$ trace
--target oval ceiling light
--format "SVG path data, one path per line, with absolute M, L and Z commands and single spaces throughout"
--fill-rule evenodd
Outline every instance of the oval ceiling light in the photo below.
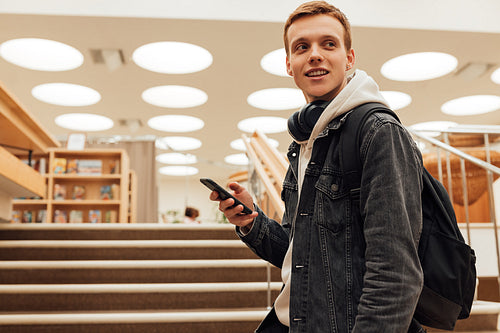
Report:
M 280 117 L 276 117 L 265 116 L 259 117 L 248 118 L 241 121 L 236 125 L 240 130 L 245 132 L 252 133 L 258 130 L 264 133 L 276 133 L 283 132 L 287 130 L 287 119 Z
M 253 107 L 266 110 L 287 110 L 300 108 L 307 103 L 301 90 L 294 88 L 271 88 L 269 89 L 264 89 L 253 93 L 248 96 L 247 101 Z
M 448 101 L 441 106 L 441 111 L 446 114 L 456 116 L 465 116 L 482 114 L 492 112 L 500 109 L 500 97 L 493 95 L 475 95 L 463 97 Z
M 428 122 L 424 122 L 415 124 L 410 126 L 410 128 L 416 131 L 422 131 L 424 135 L 432 137 L 436 137 L 440 135 L 442 131 L 446 130 L 451 127 L 457 126 L 458 124 L 454 122 L 446 121 L 432 121 Z
M 190 166 L 165 166 L 160 168 L 159 169 L 159 173 L 164 175 L 173 176 L 189 176 L 193 175 L 198 174 L 199 170 L 197 168 Z
M 148 103 L 156 106 L 170 108 L 186 108 L 195 107 L 206 103 L 208 96 L 204 91 L 193 87 L 173 85 L 166 85 L 164 86 L 160 86 L 149 88 L 142 93 L 143 100 Z
M 157 42 L 144 45 L 138 48 L 133 52 L 132 59 L 137 65 L 147 70 L 160 73 L 171 74 L 184 74 L 198 72 L 207 68 L 213 63 L 213 58 L 209 51 L 199 46 L 192 44 L 179 42 L 165 41 L 163 42 Z
M 200 119 L 195 117 L 182 115 L 163 115 L 154 117 L 148 120 L 148 125 L 153 129 L 161 131 L 172 132 L 189 132 L 198 130 L 204 127 L 204 122 Z
M 156 156 L 156 161 L 161 163 L 168 164 L 193 164 L 197 163 L 197 159 L 195 155 L 190 154 L 174 153 L 165 153 Z
M 492 81 L 497 84 L 500 84 L 500 68 L 497 69 L 492 73 L 491 78 Z
M 381 91 L 382 96 L 383 94 L 384 99 L 386 99 L 389 104 L 390 108 L 395 111 L 403 108 L 407 106 L 411 103 L 412 99 L 411 96 L 405 93 L 396 91 Z
M 113 127 L 114 123 L 111 119 L 100 115 L 84 113 L 72 113 L 68 114 L 64 114 L 56 117 L 54 122 L 59 126 L 68 129 L 78 131 L 98 131 L 107 130 Z
M 51 40 L 35 38 L 22 38 L 18 39 L 13 39 L 5 42 L 0 45 L 0 54 L 5 60 L 18 66 L 33 70 L 46 71 L 65 71 L 75 69 L 83 64 L 84 58 L 81 52 L 74 48 L 66 44 Z
M 267 72 L 271 74 L 283 77 L 289 77 L 286 68 L 286 53 L 284 48 L 281 48 L 268 53 L 261 58 L 260 64 L 263 69 Z
M 48 83 L 46 84 L 42 84 L 37 86 L 32 89 L 32 95 L 37 99 L 43 102 L 56 105 L 65 106 L 89 106 L 98 103 L 101 99 L 101 95 L 95 90 L 91 88 L 79 85 L 67 83 Z
M 178 151 L 182 151 L 198 149 L 202 146 L 202 142 L 200 140 L 190 137 L 170 136 L 172 137 L 165 137 L 157 139 L 155 143 L 156 148 L 160 149 Z
M 246 154 L 242 153 L 240 154 L 232 154 L 225 157 L 224 160 L 226 163 L 236 165 L 247 165 L 249 164 L 249 160 Z
M 246 151 L 246 147 L 244 143 L 243 139 L 237 139 L 230 142 L 231 149 L 232 148 L 236 150 L 245 151 Z M 279 146 L 279 142 L 277 140 L 268 138 L 268 141 L 270 145 L 276 148 Z
M 399 81 L 422 81 L 437 78 L 445 75 L 455 70 L 458 64 L 458 60 L 453 56 L 445 53 L 435 52 L 422 52 L 403 55 L 389 60 L 382 65 L 381 70 L 382 75 L 389 79 Z

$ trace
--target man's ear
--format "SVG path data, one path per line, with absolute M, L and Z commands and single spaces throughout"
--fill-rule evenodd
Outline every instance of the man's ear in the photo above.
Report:
M 347 53 L 347 66 L 346 70 L 352 69 L 355 63 L 355 56 L 354 49 L 351 48 Z
M 290 62 L 288 56 L 286 58 L 286 68 L 287 74 L 293 77 L 293 72 L 291 68 Z

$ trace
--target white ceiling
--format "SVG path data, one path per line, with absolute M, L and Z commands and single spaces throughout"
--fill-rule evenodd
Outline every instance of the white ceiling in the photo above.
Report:
M 13 38 L 32 37 L 52 39 L 71 45 L 83 53 L 85 60 L 81 67 L 67 72 L 38 72 L 17 67 L 0 58 L 0 80 L 51 133 L 58 137 L 65 137 L 69 131 L 54 125 L 54 116 L 70 112 L 86 112 L 109 116 L 116 124 L 108 131 L 89 133 L 89 136 L 131 135 L 136 136 L 153 135 L 158 137 L 179 134 L 160 132 L 146 126 L 148 118 L 164 114 L 189 114 L 203 119 L 206 125 L 202 130 L 184 134 L 203 140 L 203 147 L 190 153 L 198 155 L 200 175 L 223 179 L 239 168 L 224 164 L 224 156 L 238 152 L 229 147 L 229 142 L 242 136 L 235 124 L 244 118 L 265 115 L 287 117 L 295 110 L 267 111 L 251 107 L 246 101 L 248 95 L 257 90 L 278 87 L 295 87 L 291 78 L 276 77 L 263 71 L 259 65 L 262 55 L 282 47 L 282 24 L 290 12 L 303 1 L 287 0 L 266 1 L 208 0 L 109 1 L 97 0 L 75 1 L 24 1 L 0 0 L 0 43 Z M 398 0 L 371 1 L 367 0 L 355 1 L 340 0 L 332 2 L 347 14 L 353 27 L 353 36 L 358 68 L 363 69 L 373 76 L 383 90 L 397 90 L 411 94 L 413 103 L 397 112 L 405 125 L 432 120 L 451 120 L 459 123 L 482 124 L 500 124 L 500 111 L 470 117 L 450 117 L 441 113 L 440 106 L 448 100 L 472 94 L 500 95 L 500 87 L 489 79 L 491 72 L 500 66 L 500 0 L 457 1 L 441 0 L 402 1 Z M 131 61 L 132 52 L 141 45 L 158 41 L 181 41 L 196 44 L 210 50 L 215 60 L 206 71 L 182 75 L 158 74 L 141 69 Z M 389 59 L 407 52 L 438 51 L 453 54 L 459 62 L 457 71 L 441 78 L 419 82 L 395 82 L 380 76 L 380 66 Z M 65 82 L 85 85 L 100 91 L 103 99 L 95 106 L 70 108 L 46 104 L 31 97 L 31 89 L 36 85 L 51 82 Z M 167 84 L 188 85 L 204 90 L 208 95 L 208 102 L 202 106 L 186 109 L 164 109 L 147 104 L 139 98 L 143 90 L 154 86 Z M 94 64 L 90 55 L 90 49 L 121 49 L 124 55 L 126 65 L 111 73 L 103 64 Z M 489 70 L 480 77 L 468 79 L 459 75 L 460 69 L 471 62 L 491 64 Z M 126 126 L 118 126 L 119 119 L 140 119 L 144 125 L 132 134 Z M 285 151 L 290 140 L 286 133 L 268 135 L 280 142 L 279 150 Z

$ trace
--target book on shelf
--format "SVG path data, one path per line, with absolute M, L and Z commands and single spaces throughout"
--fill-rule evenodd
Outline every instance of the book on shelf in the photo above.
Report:
M 101 211 L 99 210 L 89 210 L 89 222 L 92 223 L 100 223 L 101 221 Z
M 107 210 L 104 217 L 104 222 L 107 223 L 117 223 L 117 211 L 113 210 Z
M 67 220 L 67 215 L 66 211 L 60 210 L 55 210 L 54 213 L 54 222 L 57 223 L 67 223 L 68 219 Z
M 20 223 L 22 222 L 21 215 L 21 211 L 17 210 L 13 210 L 11 216 L 11 222 L 14 223 Z
M 102 160 L 79 160 L 78 163 L 78 174 L 83 175 L 101 175 L 102 173 Z
M 38 170 L 40 174 L 46 174 L 47 172 L 47 163 L 46 158 L 40 158 L 39 163 L 39 170 Z
M 32 223 L 33 221 L 33 211 L 32 211 L 27 210 L 23 212 L 22 222 L 25 223 Z
M 78 159 L 68 159 L 67 162 L 66 173 L 69 174 L 77 174 L 78 172 Z
M 69 223 L 82 223 L 83 221 L 83 212 L 80 210 L 71 210 L 69 216 Z
M 116 159 L 118 160 L 110 160 L 109 162 L 109 166 L 110 174 L 119 174 L 120 172 L 120 160 Z
M 100 189 L 100 199 L 103 200 L 109 200 L 113 199 L 112 185 L 102 185 Z
M 66 196 L 66 185 L 56 184 L 54 184 L 54 200 L 65 200 Z
M 119 185 L 117 184 L 112 184 L 111 187 L 112 199 L 114 199 L 116 200 L 120 198 L 119 191 Z
M 40 209 L 37 214 L 37 217 L 36 222 L 39 223 L 46 223 L 47 219 L 47 211 L 44 209 Z
M 75 200 L 81 200 L 85 199 L 85 192 L 86 194 L 85 186 L 81 185 L 75 185 L 73 186 L 72 199 Z
M 66 158 L 54 158 L 54 164 L 52 167 L 52 172 L 55 174 L 63 174 L 66 172 L 66 168 L 67 162 Z

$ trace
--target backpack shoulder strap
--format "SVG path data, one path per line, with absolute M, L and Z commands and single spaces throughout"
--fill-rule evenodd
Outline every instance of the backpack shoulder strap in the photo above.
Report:
M 350 189 L 351 193 L 359 191 L 361 179 L 361 172 L 362 170 L 360 154 L 360 133 L 368 117 L 375 112 L 380 112 L 389 114 L 399 121 L 399 119 L 395 113 L 386 106 L 380 103 L 372 102 L 363 104 L 353 109 L 348 116 L 343 126 L 340 141 L 340 149 L 341 159 L 340 157 L 341 168 L 344 174 L 344 179 L 346 187 Z

